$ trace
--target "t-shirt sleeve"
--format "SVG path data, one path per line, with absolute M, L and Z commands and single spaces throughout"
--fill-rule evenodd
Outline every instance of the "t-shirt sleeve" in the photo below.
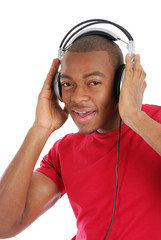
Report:
M 156 121 L 157 122 L 161 124 L 161 106 L 154 105 L 150 105 L 146 104 L 144 105 L 143 106 L 143 111 L 145 111 L 149 117 Z
M 161 124 L 161 107 L 157 106 L 156 105 L 157 110 L 156 114 L 154 116 L 154 120 Z
M 44 174 L 54 181 L 58 187 L 61 192 L 62 196 L 65 192 L 65 190 L 63 181 L 61 173 L 60 163 L 58 147 L 60 142 L 60 140 L 58 140 L 50 150 L 47 155 L 44 156 L 40 164 L 40 167 L 35 170 Z

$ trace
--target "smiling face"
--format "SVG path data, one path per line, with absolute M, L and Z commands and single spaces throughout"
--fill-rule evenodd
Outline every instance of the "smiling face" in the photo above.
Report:
M 80 53 L 74 52 L 67 52 L 64 57 L 62 62 L 61 69 L 61 75 L 62 97 L 64 103 L 69 113 L 81 132 L 86 134 L 90 134 L 96 131 L 101 133 L 105 133 L 118 128 L 119 124 L 119 116 L 116 103 L 114 99 L 113 90 L 114 69 L 111 63 L 107 51 L 93 51 L 91 52 Z

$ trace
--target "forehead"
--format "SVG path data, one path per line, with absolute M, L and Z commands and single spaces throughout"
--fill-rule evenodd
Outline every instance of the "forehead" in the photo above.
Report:
M 111 62 L 110 64 L 110 59 L 109 55 L 107 51 L 93 51 L 89 52 L 68 52 L 65 54 L 61 64 L 61 71 L 62 73 L 66 72 L 73 73 L 71 72 L 83 71 L 87 72 L 90 71 L 97 70 L 105 72 L 103 71 L 105 71 L 113 68 Z

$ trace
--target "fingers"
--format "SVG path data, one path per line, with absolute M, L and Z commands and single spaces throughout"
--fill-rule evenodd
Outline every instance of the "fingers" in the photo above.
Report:
M 47 77 L 51 78 L 50 77 L 54 78 L 53 77 L 58 70 L 59 65 L 60 63 L 58 58 L 56 59 L 53 60 L 53 61 L 50 69 L 47 76 Z
M 141 65 L 140 60 L 140 56 L 138 55 L 136 55 L 135 59 L 134 70 L 133 68 L 134 73 L 133 74 L 133 78 L 135 82 L 138 82 L 138 86 L 140 86 L 140 89 L 142 94 L 142 96 L 145 90 L 147 85 L 145 80 L 146 76 L 146 74 L 142 66 Z
M 44 89 L 48 88 L 47 89 L 51 88 L 51 86 L 52 80 L 54 76 L 57 72 L 58 71 L 59 65 L 60 64 L 59 59 L 54 59 L 51 66 L 46 78 L 46 79 L 44 83 L 43 89 L 46 88 Z
M 140 60 L 140 55 L 136 55 L 134 60 L 134 64 L 133 73 L 135 79 L 142 80 L 144 77 L 145 79 L 145 74 L 143 73 L 145 73 L 141 65 Z
M 135 75 L 136 77 L 140 77 L 142 75 L 145 79 L 146 75 L 146 74 L 144 70 L 141 65 L 140 60 L 140 55 L 136 54 L 134 60 L 134 66 L 132 66 L 130 54 L 127 54 L 126 57 L 126 67 L 127 71 L 132 72 L 134 76 Z
M 146 86 L 145 82 L 146 74 L 144 70 L 141 65 L 140 60 L 140 55 L 136 54 L 134 60 L 134 65 L 132 66 L 130 54 L 127 54 L 126 57 L 126 73 L 124 74 L 128 75 L 128 78 L 135 82 L 139 82 L 139 83 L 144 85 L 144 90 Z

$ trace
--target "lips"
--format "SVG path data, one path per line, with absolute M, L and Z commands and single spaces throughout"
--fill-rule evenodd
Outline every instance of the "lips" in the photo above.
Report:
M 94 113 L 96 111 L 82 111 L 84 112 L 78 111 L 74 111 L 74 113 L 78 115 L 82 118 L 86 117 Z
M 89 121 L 93 119 L 95 117 L 96 113 L 96 111 L 82 110 L 84 111 L 77 110 L 73 110 L 72 112 L 74 117 L 76 121 L 81 122 L 83 121 L 84 123 Z

